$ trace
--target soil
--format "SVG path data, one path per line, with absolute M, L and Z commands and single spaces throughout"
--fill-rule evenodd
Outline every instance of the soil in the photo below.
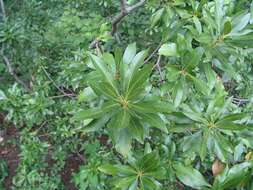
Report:
M 6 190 L 8 190 L 11 188 L 12 184 L 12 178 L 16 175 L 16 171 L 18 166 L 19 160 L 19 151 L 17 146 L 13 143 L 7 143 L 10 142 L 15 142 L 17 141 L 19 137 L 18 130 L 13 126 L 8 126 L 7 129 L 6 133 L 4 137 L 3 136 L 4 140 L 0 146 L 0 159 L 2 159 L 6 161 L 8 168 L 8 173 L 9 175 L 5 178 L 4 182 L 4 186 Z M 4 117 L 1 113 L 0 115 L 0 124 L 1 126 L 4 122 Z
M 6 190 L 10 190 L 12 186 L 12 180 L 16 173 L 19 163 L 19 149 L 17 145 L 19 143 L 17 143 L 19 139 L 19 134 L 18 130 L 15 126 L 11 125 L 8 125 L 5 136 L 4 135 L 4 140 L 0 145 L 0 159 L 2 159 L 6 161 L 8 168 L 8 175 L 5 179 L 3 185 Z M 84 158 L 79 154 L 73 153 L 68 156 L 68 157 L 65 161 L 65 165 L 63 170 L 61 172 L 61 178 L 64 185 L 67 190 L 78 190 L 72 182 L 72 176 L 74 172 L 78 172 L 80 166 L 86 163 L 85 162 Z M 0 125 L 7 124 L 4 120 L 4 116 L 0 113 Z M 49 157 L 48 162 L 49 166 L 54 164 L 55 161 Z M 104 136 L 101 140 L 102 142 L 100 143 L 105 143 L 106 139 Z
M 65 165 L 63 171 L 62 169 L 61 175 L 62 181 L 64 185 L 67 190 L 78 190 L 72 182 L 72 175 L 74 172 L 78 172 L 80 166 L 84 164 L 83 158 L 82 160 L 78 154 L 71 154 L 65 161 Z

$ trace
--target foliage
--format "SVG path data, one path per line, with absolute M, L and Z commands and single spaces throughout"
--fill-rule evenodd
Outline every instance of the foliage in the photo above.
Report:
M 9 189 L 45 190 L 68 189 L 65 183 L 73 183 L 78 189 L 95 190 L 113 189 L 118 190 L 178 189 L 225 190 L 251 190 L 253 186 L 253 120 L 252 116 L 253 98 L 253 56 L 253 2 L 242 0 L 145 0 L 130 0 L 126 1 L 110 0 L 20 0 L 1 1 L 0 29 L 0 114 L 5 116 L 0 126 L 8 127 L 11 123 L 15 125 L 18 131 L 17 139 L 14 143 L 19 152 L 18 167 Z M 77 168 L 70 168 L 70 182 L 64 181 L 64 174 L 68 169 L 68 159 L 76 155 Z M 0 158 L 0 185 L 8 175 L 8 163 Z

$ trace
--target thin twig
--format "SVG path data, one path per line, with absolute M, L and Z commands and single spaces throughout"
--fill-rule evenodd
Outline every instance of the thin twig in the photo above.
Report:
M 160 48 L 162 44 L 162 42 L 160 42 L 158 46 L 156 48 L 144 62 L 144 64 L 146 64 L 153 58 Z
M 10 75 L 20 84 L 27 90 L 29 91 L 30 89 L 28 85 L 17 76 L 13 68 L 9 59 L 4 55 L 3 50 L 3 45 L 2 48 L 1 53 L 5 64 L 7 68 Z
M 164 80 L 163 75 L 161 69 L 160 63 L 161 59 L 161 54 L 160 56 L 159 54 L 158 59 L 156 63 L 156 66 L 160 75 L 160 81 L 163 82 Z
M 142 0 L 139 2 L 129 7 L 126 0 L 120 0 L 121 8 L 121 9 L 120 13 L 113 18 L 111 22 L 112 24 L 112 26 L 111 35 L 114 36 L 117 30 L 118 23 L 119 24 L 122 20 L 122 19 L 130 13 L 137 9 L 145 4 L 146 0 Z M 90 43 L 89 48 L 90 49 L 94 49 L 96 48 L 98 52 L 97 46 L 98 47 L 100 47 L 101 40 L 97 39 L 95 39 Z M 116 38 L 118 42 L 120 40 Z M 101 48 L 100 49 L 101 51 Z
M 63 95 L 58 95 L 49 97 L 49 98 L 54 99 L 65 97 L 73 96 L 73 97 L 77 95 L 69 94 L 61 94 Z
M 63 92 L 65 91 L 61 89 L 55 82 L 51 77 L 44 67 L 42 66 L 41 65 L 42 70 L 43 70 L 47 77 L 58 90 L 59 91 L 63 94 L 65 94 L 63 95 L 71 98 L 72 98 L 76 96 L 75 94 L 69 94 L 65 92 Z
M 2 56 L 5 64 L 10 75 L 14 77 L 13 78 L 27 90 L 29 91 L 30 89 L 28 85 L 18 77 L 18 76 L 15 72 L 12 66 L 10 59 L 5 55 L 4 54 L 4 44 L 2 44 L 1 53 Z M 3 0 L 0 0 L 1 11 L 2 13 L 3 22 L 6 22 L 6 15 L 5 6 Z

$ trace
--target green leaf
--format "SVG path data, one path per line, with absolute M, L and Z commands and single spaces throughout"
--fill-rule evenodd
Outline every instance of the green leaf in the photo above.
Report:
M 159 50 L 159 55 L 170 56 L 177 56 L 177 45 L 174 43 L 171 43 L 167 44 L 163 44 Z
M 121 165 L 117 165 L 119 173 L 118 174 L 118 175 L 123 176 L 132 176 L 137 174 L 137 173 L 134 168 L 130 167 L 131 166 Z
M 160 9 L 153 14 L 151 18 L 151 27 L 154 27 L 158 22 L 161 18 L 163 14 L 164 10 L 164 8 L 162 8 Z
M 130 186 L 128 190 L 137 190 L 138 186 L 138 180 L 136 178 L 135 180 Z
M 253 164 L 249 162 L 245 162 L 240 164 L 234 165 L 228 172 L 225 181 L 220 185 L 222 189 L 233 188 L 234 188 L 249 175 L 250 175 L 251 172 L 249 171 L 250 167 L 251 169 Z
M 203 136 L 201 140 L 199 152 L 199 156 L 200 156 L 202 162 L 204 162 L 205 158 L 207 154 L 207 143 L 209 135 L 208 132 L 210 131 L 204 130 L 203 132 Z
M 150 172 L 154 172 L 159 170 L 160 162 L 158 154 L 156 152 L 152 152 L 150 153 L 149 153 L 143 156 L 142 159 L 139 160 L 137 164 L 138 168 L 139 169 L 143 171 L 144 173 L 145 174 Z
M 206 119 L 201 116 L 201 114 L 193 112 L 184 111 L 183 114 L 189 118 L 194 121 L 196 121 L 200 123 L 208 123 Z
M 169 103 L 165 102 L 161 102 L 153 100 L 145 100 L 147 101 L 142 101 L 138 103 L 132 104 L 130 104 L 130 108 L 138 112 L 143 113 L 171 113 L 174 109 L 173 105 Z
M 131 140 L 132 138 L 127 128 L 123 128 L 123 130 L 122 128 L 118 134 L 117 132 L 117 138 L 115 147 L 117 151 L 123 155 L 125 157 L 127 157 L 129 154 L 132 146 L 131 145 Z
M 152 65 L 150 63 L 149 65 L 145 65 L 142 69 L 135 73 L 136 74 L 132 77 L 132 81 L 131 79 L 129 86 L 129 90 L 126 93 L 126 98 L 128 99 L 132 99 L 137 98 L 132 96 L 134 93 L 135 95 L 135 90 L 140 88 L 141 86 L 145 85 L 145 83 L 148 79 L 148 78 L 151 73 L 152 69 Z
M 197 30 L 199 34 L 202 33 L 202 27 L 201 23 L 198 18 L 199 17 L 193 16 L 193 21 Z
M 106 165 L 101 165 L 103 166 L 98 167 L 99 171 L 103 172 L 103 173 L 111 175 L 115 175 L 119 172 L 117 167 L 114 166 L 110 164 L 104 164 Z
M 130 120 L 130 116 L 129 112 L 125 109 L 121 109 L 114 117 L 115 117 L 115 124 L 116 122 L 115 126 L 117 126 L 119 128 L 125 128 L 129 126 Z
M 221 29 L 221 25 L 224 14 L 225 14 L 224 9 L 224 0 L 215 0 L 215 20 L 218 32 L 220 33 Z
M 191 119 L 181 112 L 175 112 L 168 114 L 167 117 L 169 120 L 174 122 L 178 124 L 193 124 L 193 120 Z
M 1 89 L 0 92 L 0 100 L 2 100 L 6 99 L 6 97 L 3 91 Z
M 219 122 L 217 125 L 218 128 L 226 130 L 243 130 L 248 128 L 249 126 L 247 125 L 235 123 L 228 121 L 222 121 L 224 122 Z
M 164 121 L 162 120 L 160 116 L 156 114 L 151 114 L 151 113 L 149 114 L 140 114 L 141 117 L 143 122 L 147 123 L 153 127 L 157 128 L 166 133 L 168 133 L 168 131 Z
M 234 152 L 234 160 L 238 162 L 242 156 L 245 150 L 247 150 L 244 145 L 243 143 L 239 143 L 236 147 L 235 145 Z
M 184 96 L 184 88 L 182 78 L 176 83 L 175 87 L 176 95 L 175 93 L 174 106 L 177 107 L 178 107 L 182 101 Z
M 203 94 L 203 95 L 207 95 L 209 94 L 209 90 L 206 84 L 206 83 L 199 79 L 193 76 L 188 74 L 187 76 L 192 80 L 197 90 Z
M 173 166 L 176 172 L 176 174 L 180 181 L 186 185 L 191 187 L 194 188 L 198 189 L 202 189 L 206 187 L 210 187 L 210 184 L 207 183 L 201 173 L 197 170 L 189 166 L 187 166 L 187 167 L 181 164 L 177 164 Z
M 116 188 L 124 189 L 128 189 L 129 190 L 129 186 L 130 188 L 132 184 L 135 183 L 136 179 L 136 177 L 134 176 L 129 176 L 131 177 L 127 177 L 117 180 L 114 185 L 116 186 Z
M 118 95 L 117 94 L 117 93 L 112 86 L 111 87 L 108 83 L 104 82 L 93 82 L 89 83 L 90 86 L 95 93 L 95 94 L 99 96 L 102 95 L 103 95 L 108 98 L 112 100 L 117 100 Z
M 133 44 L 128 45 L 124 53 L 123 58 L 123 63 L 126 64 L 130 64 L 132 61 L 136 54 L 136 43 L 131 43 Z
M 214 151 L 217 156 L 222 162 L 226 163 L 226 162 L 228 159 L 228 151 L 230 150 L 226 149 L 229 146 L 225 143 L 227 143 L 221 135 L 218 136 L 214 136 L 212 140 L 213 140 L 214 144 Z M 219 138 L 220 136 L 221 138 L 221 139 Z M 223 143 L 224 141 L 224 145 Z
M 134 57 L 132 62 L 129 66 L 127 70 L 126 68 L 125 71 L 124 76 L 125 78 L 123 82 L 125 86 L 124 87 L 126 93 L 129 90 L 130 84 L 132 81 L 134 76 L 139 72 L 139 68 L 144 64 L 144 59 L 145 59 L 147 55 L 147 51 L 142 51 L 140 52 Z
M 218 121 L 217 124 L 224 122 L 228 122 L 240 120 L 244 118 L 249 114 L 247 113 L 234 113 L 236 114 L 231 114 L 227 115 Z
M 211 65 L 209 64 L 204 64 L 204 70 L 206 77 L 208 81 L 208 85 L 210 90 L 212 90 L 214 87 L 216 83 L 216 74 L 211 67 Z
M 232 24 L 233 28 L 231 32 L 231 33 L 235 33 L 240 31 L 244 29 L 246 27 L 250 20 L 251 16 L 251 14 L 249 13 L 243 13 L 239 15 L 238 15 L 232 20 Z
M 110 119 L 111 115 L 107 113 L 108 114 L 103 114 L 103 116 L 100 116 L 102 117 L 95 120 L 91 119 L 84 120 L 83 122 L 88 121 L 86 122 L 90 122 L 91 123 L 87 123 L 90 125 L 81 128 L 80 131 L 84 133 L 93 132 L 100 130 L 101 128 L 105 126 L 109 119 Z M 89 121 L 92 120 L 92 122 Z
M 117 95 L 118 93 L 115 82 L 114 81 L 113 75 L 110 72 L 110 71 L 107 66 L 102 59 L 94 55 L 90 54 L 89 54 L 92 61 L 92 63 L 94 66 L 100 73 L 103 77 L 106 83 L 107 82 L 110 86 L 111 84 L 111 88 L 115 90 L 114 91 Z
M 226 35 L 230 33 L 232 29 L 232 25 L 230 21 L 226 21 L 224 24 L 223 34 Z
M 140 190 L 152 190 L 159 189 L 160 184 L 158 183 L 157 182 L 157 181 L 150 179 L 152 178 L 143 177 L 141 180 L 141 187 L 142 189 Z
M 132 136 L 138 140 L 139 142 L 143 143 L 144 141 L 144 129 L 142 125 L 139 121 L 139 120 L 135 118 L 131 118 L 130 123 L 129 131 L 131 132 Z
M 98 118 L 102 116 L 108 112 L 109 112 L 117 108 L 118 106 L 119 108 L 119 104 L 114 102 L 109 102 L 105 103 L 101 108 L 94 108 L 81 111 L 77 112 L 74 116 L 73 119 L 78 121 L 79 120 L 83 120 L 87 119 Z

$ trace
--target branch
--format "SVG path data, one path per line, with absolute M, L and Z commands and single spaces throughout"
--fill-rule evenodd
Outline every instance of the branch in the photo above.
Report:
M 160 48 L 162 44 L 162 40 L 156 48 L 146 60 L 145 58 L 144 64 L 147 64 L 156 54 Z
M 30 90 L 29 86 L 18 77 L 15 72 L 13 68 L 12 67 L 10 60 L 3 54 L 3 46 L 1 52 L 1 53 L 5 64 L 7 68 L 10 75 L 13 76 L 14 79 L 20 84 L 28 91 Z
M 156 63 L 156 66 L 160 75 L 160 82 L 163 82 L 164 81 L 163 74 L 162 73 L 160 64 L 161 60 L 161 54 L 160 56 L 159 54 L 158 59 Z
M 2 44 L 1 53 L 2 56 L 5 64 L 8 70 L 8 71 L 19 84 L 20 84 L 28 91 L 30 90 L 29 86 L 18 77 L 15 72 L 13 68 L 12 67 L 11 61 L 9 60 L 7 56 L 4 55 L 4 44 Z M 2 12 L 3 22 L 5 22 L 6 18 L 6 13 L 4 4 L 3 0 L 0 0 L 1 12 Z
M 43 70 L 47 77 L 53 84 L 58 90 L 59 91 L 65 96 L 72 98 L 76 96 L 75 94 L 69 94 L 65 92 L 63 92 L 65 91 L 61 89 L 54 81 L 50 76 L 49 74 L 43 66 L 41 66 L 42 70 Z
M 126 0 L 121 0 L 121 12 L 112 19 L 112 28 L 111 35 L 114 35 L 117 30 L 117 26 L 125 16 L 126 16 L 130 13 L 137 9 L 145 4 L 146 0 L 142 0 L 134 5 L 130 6 L 128 6 Z
M 141 1 L 132 6 L 128 8 L 127 9 L 127 10 L 129 13 L 135 10 L 136 9 L 137 9 L 145 4 L 146 0 L 141 0 Z

